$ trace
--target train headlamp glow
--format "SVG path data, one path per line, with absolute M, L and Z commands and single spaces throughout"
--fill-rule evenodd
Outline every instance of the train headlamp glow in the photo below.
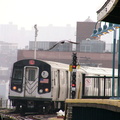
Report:
M 45 92 L 48 92 L 50 90 L 47 88 L 45 88 Z
M 18 88 L 15 86 L 14 85 L 12 89 L 15 90 Z
M 40 88 L 39 93 L 43 93 L 43 89 L 41 89 Z
M 21 90 L 21 88 L 18 88 L 19 93 Z

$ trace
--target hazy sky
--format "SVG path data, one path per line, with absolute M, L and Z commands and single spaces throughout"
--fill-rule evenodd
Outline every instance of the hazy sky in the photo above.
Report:
M 8 24 L 9 22 L 13 22 L 13 24 L 17 24 L 20 27 L 24 27 L 27 29 L 31 29 L 34 24 L 36 24 L 39 26 L 46 26 L 50 24 L 52 24 L 55 26 L 66 26 L 66 24 L 71 24 L 72 26 L 76 26 L 76 22 L 79 21 L 84 21 L 89 15 L 93 21 L 97 21 L 97 16 L 96 11 L 104 4 L 106 0 L 0 0 L 0 24 Z

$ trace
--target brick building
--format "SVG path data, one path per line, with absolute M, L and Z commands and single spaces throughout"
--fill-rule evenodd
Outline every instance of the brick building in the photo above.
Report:
M 77 51 L 80 52 L 81 48 L 80 49 L 82 42 L 81 44 L 82 41 L 87 39 L 91 39 L 91 37 L 90 37 L 93 32 L 93 31 L 95 28 L 96 22 L 93 22 L 90 18 L 89 16 L 85 21 L 81 22 L 77 22 L 76 31 L 76 42 L 81 43 L 77 45 L 76 48 Z M 101 24 L 97 24 L 96 28 L 97 26 L 97 29 L 100 25 Z
M 78 61 L 82 66 L 83 64 L 86 65 L 94 66 L 96 65 L 101 67 L 105 67 L 112 68 L 112 60 L 113 54 L 111 53 L 89 53 L 81 52 L 77 52 Z M 37 59 L 44 60 L 54 61 L 59 62 L 70 64 L 71 64 L 72 60 L 72 52 L 59 52 L 55 51 L 57 52 L 49 51 L 37 51 Z M 25 59 L 30 59 L 28 58 L 33 59 L 34 57 L 34 51 L 32 50 L 18 50 L 18 58 L 17 58 L 18 60 Z M 116 54 L 116 59 L 115 64 L 117 69 L 117 63 L 118 57 L 117 57 L 118 55 Z

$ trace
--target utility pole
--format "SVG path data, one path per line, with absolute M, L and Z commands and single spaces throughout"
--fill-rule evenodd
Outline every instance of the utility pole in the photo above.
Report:
M 37 35 L 38 31 L 37 26 L 37 24 L 34 25 L 35 31 L 35 37 L 34 50 L 34 59 L 36 59 L 36 42 L 38 33 Z

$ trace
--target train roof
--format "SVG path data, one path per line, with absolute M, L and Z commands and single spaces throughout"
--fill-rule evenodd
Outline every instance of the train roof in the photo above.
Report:
M 17 63 L 21 61 L 25 61 L 34 60 L 42 62 L 44 62 L 50 65 L 51 67 L 56 68 L 63 69 L 61 68 L 65 69 L 69 69 L 69 65 L 64 63 L 57 62 L 44 60 L 32 59 L 24 59 L 14 62 Z
M 101 75 L 112 76 L 113 72 L 113 69 L 111 68 L 97 67 L 84 66 L 80 66 L 80 68 L 75 71 L 80 71 L 81 73 L 90 74 L 97 75 Z M 69 64 L 68 64 L 57 62 L 52 61 L 40 60 L 41 61 L 45 62 L 51 66 L 53 68 L 60 69 L 64 69 L 69 70 Z M 114 72 L 115 74 L 116 77 L 118 75 L 118 71 L 116 68 Z
M 97 75 L 101 75 L 112 76 L 113 70 L 112 68 L 97 67 L 84 66 L 80 66 L 80 68 L 76 70 L 82 72 L 83 73 Z M 69 64 L 67 64 L 56 62 L 50 61 L 46 61 L 47 63 L 51 65 L 51 66 L 55 68 L 55 67 L 58 68 L 69 69 Z M 115 70 L 115 76 L 119 75 L 118 74 L 118 70 L 116 68 Z
M 97 67 L 84 66 L 80 66 L 80 68 L 76 70 L 82 72 L 83 73 L 97 75 L 101 75 L 112 76 L 113 70 L 112 68 Z M 67 64 L 56 62 L 50 61 L 46 61 L 47 63 L 51 65 L 51 66 L 55 68 L 55 67 L 58 68 L 69 69 L 69 64 Z M 118 74 L 118 70 L 116 68 L 115 70 L 115 76 L 119 75 Z
M 112 68 L 108 68 L 98 67 L 92 67 L 86 66 L 82 66 L 80 69 L 86 73 L 90 74 L 99 75 L 103 75 L 112 76 L 113 70 Z M 115 69 L 115 75 L 116 77 L 118 72 L 117 69 Z M 79 70 L 78 69 L 78 71 L 79 71 Z
M 61 68 L 65 69 L 69 69 L 69 64 L 62 63 L 58 62 L 50 61 L 43 61 L 49 64 L 50 65 L 52 66 L 50 67 L 57 68 L 63 69 Z

